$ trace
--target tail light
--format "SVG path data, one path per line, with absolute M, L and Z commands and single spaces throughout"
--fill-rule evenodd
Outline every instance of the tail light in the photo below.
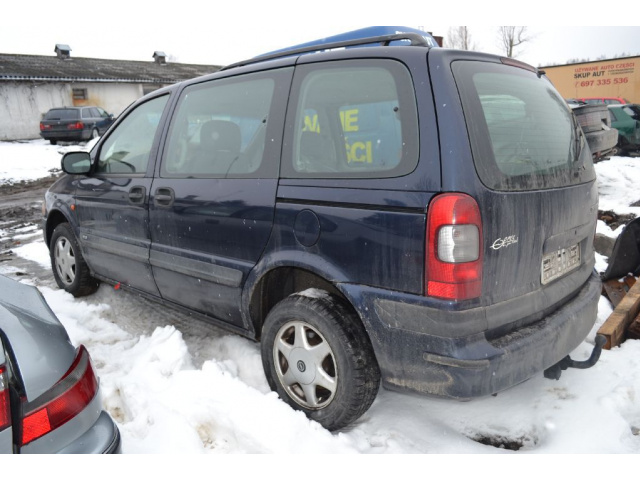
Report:
M 475 200 L 468 195 L 457 193 L 449 193 L 435 197 L 430 204 L 427 219 L 426 233 L 427 237 L 425 257 L 425 295 L 452 300 L 463 300 L 480 297 L 482 289 L 482 223 L 479 209 Z
M 70 369 L 54 387 L 34 401 L 23 404 L 23 413 L 21 445 L 25 445 L 58 428 L 80 413 L 94 398 L 98 390 L 98 380 L 94 373 L 88 352 L 83 345 L 77 351 L 77 355 Z
M 73 130 L 81 130 L 84 128 L 84 124 L 81 122 L 77 122 L 75 123 L 69 124 L 67 128 Z
M 11 425 L 11 415 L 8 380 L 6 372 L 6 368 L 4 365 L 0 365 L 0 432 Z
M 40 125 L 40 131 L 48 130 L 51 129 L 51 125 L 46 125 L 41 122 Z

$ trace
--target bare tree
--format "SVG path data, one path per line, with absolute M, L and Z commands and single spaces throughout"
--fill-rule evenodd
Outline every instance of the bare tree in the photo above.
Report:
M 475 43 L 471 39 L 471 35 L 468 26 L 457 26 L 449 28 L 447 37 L 444 45 L 448 48 L 460 49 L 465 50 L 474 50 L 477 48 Z
M 533 39 L 533 36 L 529 34 L 526 26 L 500 26 L 498 33 L 498 38 L 499 44 L 505 53 L 507 57 L 515 57 L 515 48 Z

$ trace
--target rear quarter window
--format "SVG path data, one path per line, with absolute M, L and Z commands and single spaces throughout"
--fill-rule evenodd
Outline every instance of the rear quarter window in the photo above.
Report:
M 283 161 L 282 176 L 286 178 L 380 178 L 400 176 L 412 172 L 418 161 L 418 139 L 416 103 L 411 77 L 403 64 L 389 60 L 350 60 L 300 66 L 296 68 L 292 98 L 296 99 L 289 113 L 289 118 L 293 118 L 291 150 Z
M 529 70 L 505 65 L 485 62 L 457 61 L 452 66 L 461 99 L 472 148 L 476 170 L 482 182 L 490 189 L 512 191 L 557 188 L 595 180 L 595 175 L 588 146 L 570 109 L 548 80 Z

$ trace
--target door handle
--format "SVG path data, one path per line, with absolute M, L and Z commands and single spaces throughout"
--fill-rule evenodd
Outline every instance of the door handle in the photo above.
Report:
M 155 190 L 154 195 L 154 204 L 159 207 L 169 207 L 173 205 L 175 198 L 175 194 L 172 188 L 166 187 L 160 187 Z
M 130 203 L 135 204 L 143 204 L 145 199 L 146 193 L 146 188 L 143 186 L 133 186 L 129 191 L 128 195 Z

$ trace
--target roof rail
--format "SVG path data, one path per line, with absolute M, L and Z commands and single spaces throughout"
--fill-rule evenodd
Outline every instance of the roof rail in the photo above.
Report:
M 378 43 L 382 46 L 388 46 L 392 42 L 400 40 L 410 40 L 410 46 L 432 47 L 432 45 L 421 35 L 417 33 L 410 32 L 370 37 L 365 38 L 327 43 L 321 43 L 288 50 L 282 50 L 274 53 L 262 55 L 246 60 L 238 62 L 225 66 L 220 70 L 226 70 L 238 67 L 275 59 L 287 57 L 301 54 L 317 52 L 340 48 L 359 46 Z

